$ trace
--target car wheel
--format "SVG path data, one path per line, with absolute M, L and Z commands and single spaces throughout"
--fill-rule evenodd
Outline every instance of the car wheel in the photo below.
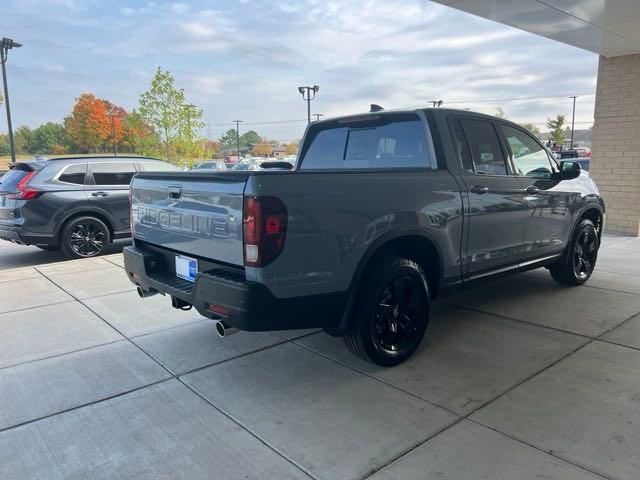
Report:
M 558 261 L 549 268 L 552 278 L 561 284 L 570 285 L 582 285 L 589 279 L 594 270 L 597 258 L 600 241 L 596 228 L 591 220 L 585 219 L 580 222 L 575 231 L 572 240 L 565 253 Z
M 354 310 L 354 315 L 345 335 L 345 342 L 349 350 L 356 355 L 366 360 L 382 366 L 392 366 L 403 362 L 413 354 L 420 344 L 425 334 L 429 318 L 430 294 L 425 274 L 417 263 L 407 258 L 390 257 L 383 260 L 368 274 L 358 295 Z
M 97 256 L 103 253 L 106 246 L 110 240 L 110 233 L 108 227 L 100 219 L 89 216 L 85 216 L 71 219 L 64 227 L 61 234 L 61 243 L 62 249 L 66 255 L 72 258 L 85 258 Z

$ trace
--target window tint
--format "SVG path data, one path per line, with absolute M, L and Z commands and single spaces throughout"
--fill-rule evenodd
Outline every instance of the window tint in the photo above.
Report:
M 488 121 L 464 118 L 462 123 L 473 161 L 474 169 L 475 173 L 481 174 L 498 175 L 507 175 L 508 173 L 502 149 L 499 142 L 497 134 L 492 124 Z
M 87 166 L 86 164 L 76 164 L 72 165 L 69 165 L 63 169 L 61 173 L 58 177 L 58 181 L 66 183 L 82 185 L 85 183 L 85 177 Z
M 518 129 L 503 124 L 501 127 L 503 134 L 509 145 L 517 174 L 533 177 L 544 178 L 550 178 L 553 172 L 549 158 L 543 147 L 528 134 Z
M 97 163 L 95 164 L 90 164 L 89 168 L 93 175 L 94 181 L 96 185 L 129 185 L 136 171 L 132 163 Z
M 335 169 L 342 168 L 342 162 L 348 129 L 345 127 L 340 127 L 322 130 L 316 134 L 304 156 L 301 169 Z
M 312 138 L 311 143 L 304 155 L 301 165 L 301 169 L 350 169 L 427 167 L 431 165 L 424 125 L 415 114 L 409 114 L 390 121 L 389 117 L 383 117 L 365 122 L 354 122 L 352 126 L 344 126 L 338 123 L 331 124 L 315 134 L 311 131 Z

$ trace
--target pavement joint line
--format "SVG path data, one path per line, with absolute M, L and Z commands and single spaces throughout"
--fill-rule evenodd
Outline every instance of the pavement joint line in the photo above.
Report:
M 97 348 L 117 343 L 126 341 L 126 338 L 123 338 L 115 340 L 95 345 L 85 347 L 52 355 L 44 357 L 38 358 L 0 367 L 0 371 L 35 363 L 56 358 Z
M 304 466 L 300 465 L 294 460 L 290 458 L 285 454 L 269 443 L 248 427 L 244 425 L 238 420 L 228 413 L 223 410 L 198 391 L 198 390 L 184 382 L 181 378 L 177 377 L 176 378 L 179 382 L 226 418 L 239 426 L 262 444 L 268 448 L 312 479 L 316 480 L 320 480 L 305 468 Z
M 33 305 L 28 307 L 11 310 L 5 311 L 0 311 L 0 316 L 7 314 L 21 312 L 33 309 L 49 307 L 49 306 L 60 305 L 70 303 L 75 303 L 75 298 L 70 300 L 65 300 L 57 302 L 50 302 L 45 304 L 39 305 Z
M 551 450 L 546 450 L 544 449 L 517 437 L 511 435 L 495 428 L 489 425 L 486 425 L 472 418 L 467 418 L 466 420 L 491 430 L 509 439 L 523 444 L 538 451 L 569 464 L 607 480 L 612 480 L 608 477 L 587 467 L 561 457 L 556 454 Z
M 546 325 L 542 325 L 534 322 L 487 311 L 477 308 L 450 302 L 442 299 L 441 303 L 450 306 L 461 309 L 492 316 L 503 319 L 525 324 L 540 328 L 552 330 L 557 332 L 590 339 L 595 339 L 596 337 L 572 331 Z
M 39 417 L 24 421 L 14 425 L 0 429 L 0 434 L 34 423 L 48 419 L 60 415 L 78 410 L 111 400 L 120 397 L 151 387 L 167 382 L 175 378 L 172 376 L 147 384 L 143 385 L 106 397 L 86 403 L 58 411 Z
M 614 274 L 619 275 L 629 276 L 636 277 L 640 277 L 640 274 L 628 273 L 620 272 L 606 269 L 598 268 L 597 270 L 601 271 L 602 272 Z
M 246 426 L 219 408 L 194 389 L 185 383 L 180 377 L 174 373 L 158 359 L 148 352 L 118 329 L 113 326 L 109 322 L 79 299 L 67 291 L 46 275 L 42 274 L 48 280 L 66 293 L 72 296 L 78 302 L 108 325 L 138 349 L 161 367 L 170 375 L 168 378 L 156 383 L 175 379 L 217 411 L 247 432 L 272 451 L 301 471 L 312 479 L 317 479 L 312 475 L 294 461 L 282 453 L 259 436 Z M 265 350 L 290 341 L 284 338 L 283 341 L 258 350 Z M 253 351 L 233 358 L 238 358 L 257 352 Z M 92 403 L 74 407 L 74 409 L 80 409 Z M 97 403 L 105 401 L 107 399 L 103 399 L 93 402 Z M 138 388 L 141 389 L 155 384 L 151 384 Z M 57 415 L 64 412 L 49 415 L 52 416 Z M 194 370 L 196 371 L 206 367 L 202 367 Z M 185 375 L 193 372 L 187 372 L 181 375 Z M 227 359 L 219 363 L 231 360 Z M 4 431 L 0 429 L 0 434 Z M 37 420 L 32 420 L 31 423 Z
M 584 287 L 589 288 L 607 291 L 618 293 L 622 293 L 627 294 L 636 295 L 640 296 L 640 293 L 636 292 L 632 292 L 628 291 L 609 288 L 596 286 L 594 285 L 586 285 L 585 283 Z

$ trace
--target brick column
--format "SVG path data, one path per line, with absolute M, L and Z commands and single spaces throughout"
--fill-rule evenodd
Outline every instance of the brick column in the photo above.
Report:
M 592 158 L 590 165 L 590 174 L 597 184 L 606 204 L 606 231 L 640 236 L 640 54 L 608 58 L 601 56 L 599 62 L 593 133 Z

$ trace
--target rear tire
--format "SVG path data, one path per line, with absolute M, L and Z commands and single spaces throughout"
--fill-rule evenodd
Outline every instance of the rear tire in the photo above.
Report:
M 592 221 L 587 219 L 582 219 L 576 228 L 571 242 L 562 257 L 554 264 L 548 268 L 553 279 L 559 283 L 565 285 L 575 286 L 584 284 L 590 277 L 595 267 L 600 241 L 596 228 Z
M 92 216 L 80 216 L 72 219 L 65 224 L 62 230 L 60 240 L 61 247 L 66 256 L 72 258 L 88 258 L 101 255 L 110 241 L 110 232 L 106 224 L 101 220 Z
M 429 318 L 430 295 L 426 276 L 420 266 L 411 259 L 396 257 L 388 257 L 383 259 L 369 272 L 359 292 L 354 309 L 354 314 L 344 338 L 348 349 L 354 354 L 367 361 L 383 366 L 393 366 L 401 363 L 410 357 L 419 346 L 425 334 Z

